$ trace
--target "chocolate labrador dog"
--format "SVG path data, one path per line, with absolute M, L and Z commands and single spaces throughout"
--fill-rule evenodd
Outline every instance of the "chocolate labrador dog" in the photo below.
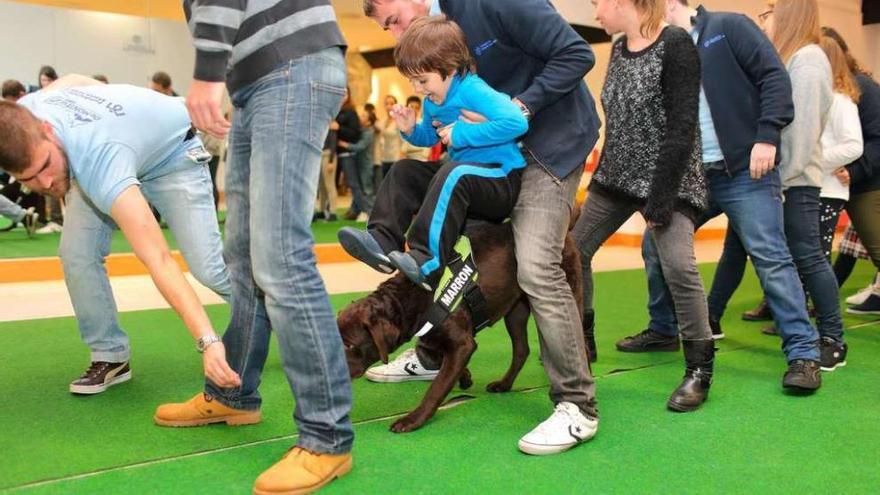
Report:
M 380 360 L 387 364 L 389 354 L 411 339 L 425 321 L 424 315 L 432 302 L 432 294 L 414 285 L 399 273 L 383 283 L 371 294 L 352 303 L 340 312 L 338 320 L 351 377 L 355 378 L 363 375 L 368 367 Z M 509 224 L 480 223 L 469 228 L 468 234 L 479 273 L 478 283 L 487 303 L 487 315 L 493 324 L 503 317 L 512 342 L 513 357 L 509 368 L 503 378 L 487 385 L 488 392 L 505 392 L 510 390 L 529 353 L 527 326 L 530 310 L 527 297 L 517 283 L 517 272 L 512 229 Z M 449 316 L 442 325 L 433 329 L 421 339 L 434 355 L 442 356 L 442 365 L 421 403 L 416 409 L 394 423 L 390 429 L 394 432 L 409 432 L 421 427 L 436 411 L 458 380 L 462 389 L 470 388 L 472 381 L 466 365 L 477 347 L 470 312 L 463 302 L 459 309 Z M 562 265 L 578 306 L 582 308 L 582 283 L 579 254 L 571 238 L 567 236 L 564 247 Z

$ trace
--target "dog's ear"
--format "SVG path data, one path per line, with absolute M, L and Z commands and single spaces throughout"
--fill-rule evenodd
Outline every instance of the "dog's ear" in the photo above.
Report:
M 370 334 L 372 339 L 376 346 L 381 360 L 386 365 L 388 362 L 389 349 L 386 340 L 387 329 L 390 327 L 385 321 L 373 324 L 367 323 L 365 326 Z

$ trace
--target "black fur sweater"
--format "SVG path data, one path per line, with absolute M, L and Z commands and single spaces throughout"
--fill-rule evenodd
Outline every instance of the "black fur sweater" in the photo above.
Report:
M 626 47 L 626 36 L 621 37 L 614 43 L 602 97 L 606 121 L 605 145 L 590 187 L 598 186 L 612 193 L 623 195 L 638 202 L 646 220 L 666 225 L 675 209 L 692 216 L 707 208 L 707 188 L 701 160 L 700 137 L 698 119 L 700 83 L 700 60 L 691 36 L 681 28 L 668 26 L 656 42 L 639 52 L 630 52 Z

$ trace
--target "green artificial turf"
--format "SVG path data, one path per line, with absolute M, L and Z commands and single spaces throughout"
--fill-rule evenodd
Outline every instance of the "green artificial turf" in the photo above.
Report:
M 476 385 L 469 391 L 454 390 L 451 395 L 467 394 L 475 398 L 438 414 L 421 430 L 400 436 L 388 432 L 389 416 L 410 410 L 421 400 L 427 383 L 375 384 L 358 379 L 354 385 L 355 471 L 329 487 L 325 493 L 824 493 L 875 493 L 880 483 L 880 432 L 875 419 L 880 403 L 876 390 L 880 361 L 880 326 L 871 317 L 845 317 L 849 346 L 848 366 L 824 376 L 824 387 L 813 397 L 794 397 L 783 394 L 779 383 L 785 366 L 777 338 L 759 334 L 760 323 L 740 322 L 738 314 L 758 302 L 757 283 L 751 271 L 732 302 L 723 323 L 727 338 L 719 343 L 716 379 L 709 402 L 697 413 L 673 414 L 663 408 L 667 397 L 680 380 L 683 366 L 680 353 L 624 354 L 612 350 L 615 340 L 644 328 L 646 322 L 644 276 L 642 270 L 596 274 L 599 362 L 595 364 L 601 422 L 596 439 L 566 454 L 544 458 L 529 457 L 516 452 L 516 440 L 550 413 L 546 379 L 534 351 L 510 394 L 492 395 L 482 389 L 505 371 L 510 359 L 509 340 L 501 327 L 483 331 L 471 367 Z M 71 318 L 0 324 L 0 361 L 3 365 L 0 441 L 0 488 L 22 487 L 24 493 L 248 493 L 254 478 L 293 444 L 292 400 L 274 348 L 263 377 L 263 424 L 237 428 L 218 426 L 190 429 L 163 429 L 150 424 L 156 404 L 187 399 L 200 389 L 200 362 L 184 329 L 169 310 L 124 313 L 121 318 L 133 341 L 133 380 L 92 398 L 68 395 L 66 385 L 82 370 L 88 358 Z M 863 287 L 873 274 L 871 266 L 860 263 L 847 288 Z M 208 308 L 216 326 L 221 328 L 228 314 L 225 305 Z M 357 295 L 333 296 L 337 309 Z M 704 265 L 703 274 L 709 275 L 714 265 Z M 529 338 L 537 350 L 534 327 Z
M 7 258 L 19 258 L 53 256 L 57 256 L 61 233 L 38 235 L 28 238 L 24 228 L 20 227 L 8 232 L 0 232 L 0 259 Z M 338 243 L 336 235 L 338 229 L 344 226 L 365 226 L 363 222 L 341 220 L 332 222 L 319 221 L 312 223 L 312 231 L 316 243 Z M 119 230 L 113 232 L 111 244 L 111 253 L 128 253 L 132 252 L 131 246 Z M 162 229 L 171 249 L 178 249 L 171 231 L 166 227 Z M 4 219 L 0 219 L 0 229 L 9 223 Z M 344 210 L 340 208 L 339 213 L 340 219 L 344 213 Z M 225 218 L 225 212 L 221 212 L 221 219 Z M 220 225 L 222 233 L 224 225 Z

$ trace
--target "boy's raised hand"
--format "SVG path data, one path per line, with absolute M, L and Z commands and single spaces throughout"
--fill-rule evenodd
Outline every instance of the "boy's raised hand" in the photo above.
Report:
M 411 134 L 416 124 L 416 113 L 412 108 L 398 104 L 393 106 L 390 112 L 391 117 L 395 120 L 399 130 L 405 134 Z

